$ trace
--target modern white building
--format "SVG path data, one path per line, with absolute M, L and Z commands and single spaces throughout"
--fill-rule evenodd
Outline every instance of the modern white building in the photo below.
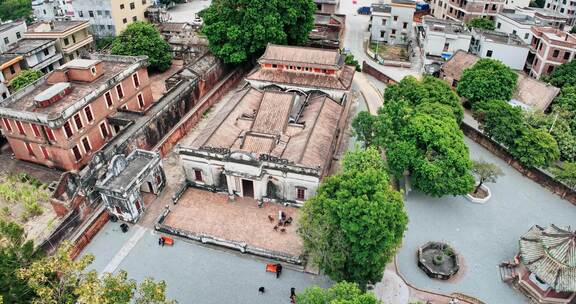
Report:
M 389 44 L 407 44 L 413 30 L 413 18 L 416 6 L 415 2 L 410 0 L 392 0 L 390 4 L 377 3 L 372 5 L 369 28 L 371 41 L 383 42 Z
M 484 58 L 490 58 L 499 60 L 506 65 L 515 70 L 523 70 L 529 51 L 529 45 L 516 35 L 487 30 L 473 29 L 472 32 L 472 38 L 470 48 L 470 52 Z
M 576 0 L 546 0 L 544 7 L 545 9 L 549 9 L 557 12 L 568 18 L 568 25 L 575 26 L 576 24 Z
M 520 8 L 529 7 L 531 1 L 529 0 L 505 0 L 504 7 L 506 9 L 511 9 Z
M 74 14 L 70 11 L 71 7 L 65 0 L 32 0 L 31 4 L 32 4 L 33 13 L 37 20 L 43 21 L 56 20 L 62 20 Z
M 422 24 L 423 30 L 421 33 L 422 48 L 426 57 L 437 57 L 450 58 L 456 51 L 461 50 L 468 51 L 470 47 L 471 33 L 462 22 L 438 19 L 431 16 L 424 16 L 422 19 Z
M 88 20 L 91 25 L 91 32 L 96 38 L 115 36 L 120 34 L 130 24 L 137 21 L 146 21 L 145 14 L 146 9 L 155 2 L 152 0 L 74 0 L 72 3 L 74 12 L 73 20 Z
M 11 45 L 23 38 L 23 34 L 27 29 L 26 23 L 23 21 L 9 21 L 4 23 L 0 24 L 0 53 L 6 51 L 9 47 Z
M 497 15 L 495 22 L 496 31 L 504 33 L 516 35 L 522 39 L 526 44 L 530 44 L 532 40 L 532 26 L 548 26 L 556 28 L 563 29 L 567 19 L 553 11 L 542 9 L 527 8 L 523 9 L 505 9 Z

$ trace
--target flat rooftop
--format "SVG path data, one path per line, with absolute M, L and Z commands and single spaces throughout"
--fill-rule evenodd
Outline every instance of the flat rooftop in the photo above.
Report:
M 24 22 L 22 21 L 12 21 L 14 22 L 9 22 L 0 24 L 0 32 L 3 32 L 10 29 L 20 25 Z
M 119 62 L 103 61 L 102 65 L 103 69 L 103 74 L 98 78 L 90 83 L 74 81 L 69 81 L 73 87 L 71 93 L 63 96 L 62 99 L 44 108 L 40 108 L 35 105 L 34 100 L 35 96 L 52 86 L 52 85 L 45 82 L 39 85 L 32 91 L 8 104 L 5 103 L 1 106 L 9 109 L 32 112 L 49 114 L 52 113 L 59 113 L 66 109 L 85 97 L 87 95 L 93 92 L 95 88 L 105 84 L 117 74 L 123 71 L 133 63 L 125 62 Z
M 494 31 L 474 29 L 475 32 L 484 37 L 487 41 L 505 44 L 519 46 L 527 46 L 527 44 L 520 38 L 516 35 Z
M 465 27 L 463 23 L 455 21 L 439 19 L 435 18 L 431 16 L 424 16 L 422 19 L 424 24 L 426 25 L 430 31 L 437 32 L 443 32 L 449 34 L 466 34 L 471 35 L 470 31 Z
M 76 21 L 43 21 L 35 23 L 29 26 L 28 29 L 29 32 L 64 32 L 84 23 L 88 23 L 88 21 L 82 20 L 78 20 Z M 54 26 L 51 29 L 51 23 Z
M 529 15 L 524 14 L 515 12 L 508 12 L 504 11 L 499 14 L 514 21 L 521 24 L 530 25 L 536 24 L 538 23 L 535 19 L 535 18 Z
M 1 65 L 19 56 L 18 54 L 0 54 L 0 65 Z
M 11 45 L 11 48 L 4 53 L 19 54 L 26 54 L 31 52 L 37 49 L 41 49 L 47 46 L 52 43 L 56 43 L 54 39 L 44 39 L 28 38 L 24 38 Z
M 101 187 L 108 188 L 114 191 L 121 189 L 126 190 L 136 178 L 140 172 L 147 170 L 149 166 L 154 165 L 155 162 L 159 157 L 150 152 L 138 150 L 134 150 L 126 159 L 126 167 L 121 170 L 118 174 L 114 175 L 114 172 L 111 172 L 110 178 L 106 179 Z

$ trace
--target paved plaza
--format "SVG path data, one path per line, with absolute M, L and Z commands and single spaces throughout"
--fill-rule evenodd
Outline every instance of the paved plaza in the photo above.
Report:
M 141 281 L 149 275 L 158 280 L 165 280 L 167 284 L 167 296 L 183 304 L 191 303 L 198 304 L 244 303 L 259 304 L 289 303 L 290 288 L 294 286 L 298 292 L 311 285 L 327 287 L 332 283 L 326 277 L 313 275 L 292 270 L 286 265 L 280 278 L 276 279 L 274 274 L 265 272 L 265 261 L 251 256 L 219 249 L 214 249 L 195 243 L 190 243 L 177 238 L 173 247 L 158 247 L 158 234 L 152 230 L 137 225 L 131 226 L 128 233 L 121 233 L 118 223 L 108 222 L 81 254 L 92 253 L 96 258 L 90 268 L 101 272 L 106 269 L 116 272 L 121 269 L 126 270 L 131 278 Z M 267 291 L 263 296 L 258 293 L 259 286 L 264 286 Z
M 296 232 L 299 215 L 299 209 L 288 207 L 275 203 L 264 203 L 260 209 L 256 201 L 250 198 L 237 197 L 234 202 L 229 202 L 229 196 L 191 188 L 185 192 L 176 205 L 171 207 L 171 211 L 163 224 L 195 233 L 201 233 L 233 241 L 245 242 L 253 246 L 277 252 L 285 253 L 292 256 L 299 256 L 302 252 L 302 241 Z M 287 216 L 293 218 L 292 224 L 282 228 L 285 232 L 276 231 L 272 230 L 277 223 L 279 210 L 285 212 Z M 269 220 L 268 216 L 274 217 L 273 221 Z
M 527 299 L 519 292 L 511 288 L 500 280 L 498 266 L 500 262 L 510 259 L 518 252 L 518 240 L 534 223 L 545 227 L 552 223 L 560 226 L 575 225 L 576 207 L 525 177 L 501 160 L 471 140 L 466 138 L 472 159 L 482 159 L 495 163 L 503 169 L 505 176 L 499 178 L 496 184 L 488 184 L 492 192 L 492 199 L 485 205 L 472 204 L 462 197 L 454 197 L 432 198 L 416 192 L 409 193 L 406 206 L 409 217 L 409 223 L 402 247 L 397 257 L 398 266 L 400 271 L 408 281 L 418 287 L 443 293 L 461 292 L 478 298 L 486 303 L 528 303 Z M 430 240 L 448 242 L 463 256 L 464 264 L 458 279 L 448 282 L 429 279 L 416 265 L 416 251 L 419 246 Z

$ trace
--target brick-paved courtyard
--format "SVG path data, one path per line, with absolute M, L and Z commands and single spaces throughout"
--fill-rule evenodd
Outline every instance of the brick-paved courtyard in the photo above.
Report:
M 296 232 L 299 213 L 298 208 L 288 207 L 274 203 L 264 203 L 263 207 L 259 208 L 255 200 L 248 198 L 238 198 L 233 202 L 229 202 L 228 196 L 192 188 L 190 188 L 183 195 L 176 206 L 171 207 L 171 212 L 163 224 L 196 233 L 202 233 L 229 240 L 245 242 L 253 246 L 287 254 L 298 257 L 302 252 L 302 241 Z M 273 231 L 276 222 L 269 222 L 268 215 L 272 216 L 277 220 L 279 210 L 284 211 L 288 217 L 293 217 L 293 223 L 285 228 L 287 232 Z

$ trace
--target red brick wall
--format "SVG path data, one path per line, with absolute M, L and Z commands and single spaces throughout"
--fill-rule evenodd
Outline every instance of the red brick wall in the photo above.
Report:
M 20 65 L 17 63 L 12 65 L 13 68 L 15 73 L 11 73 L 10 68 L 10 67 L 5 68 L 7 69 L 2 70 L 2 72 L 6 81 L 8 82 L 19 74 L 21 71 Z
M 88 244 L 92 239 L 101 229 L 108 221 L 109 217 L 108 213 L 105 208 L 103 211 L 84 232 L 74 245 L 74 249 L 71 255 L 71 259 L 75 259 L 80 253 Z

